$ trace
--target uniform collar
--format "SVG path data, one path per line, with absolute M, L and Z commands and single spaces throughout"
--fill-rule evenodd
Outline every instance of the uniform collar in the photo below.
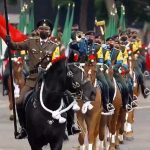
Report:
M 48 40 L 48 38 L 44 40 L 40 38 L 40 43 L 43 42 L 47 42 Z

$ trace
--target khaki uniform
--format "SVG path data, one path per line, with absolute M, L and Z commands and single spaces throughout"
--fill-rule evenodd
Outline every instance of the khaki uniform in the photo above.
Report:
M 19 99 L 17 102 L 17 104 L 22 104 L 23 101 L 24 103 L 24 97 L 27 92 L 34 88 L 38 77 L 38 72 L 36 71 L 37 67 L 35 69 L 35 66 L 43 59 L 46 54 L 47 51 L 49 54 L 53 54 L 54 51 L 59 49 L 58 45 L 50 40 L 48 40 L 42 45 L 41 45 L 39 37 L 32 37 L 26 40 L 27 41 L 17 43 L 11 42 L 11 48 L 17 50 L 21 50 L 23 49 L 28 51 L 29 59 L 29 69 L 30 73 L 26 80 L 26 81 L 25 85 L 21 91 Z M 46 58 L 40 65 L 44 68 L 46 67 L 50 60 Z

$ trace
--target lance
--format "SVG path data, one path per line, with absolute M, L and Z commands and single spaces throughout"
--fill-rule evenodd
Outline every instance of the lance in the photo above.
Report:
M 14 92 L 13 80 L 12 71 L 12 67 L 11 54 L 11 50 L 8 43 L 7 42 L 8 47 L 9 61 L 10 76 L 11 82 L 11 90 L 13 91 L 10 91 L 12 94 L 13 110 L 14 120 L 14 135 L 16 139 L 17 133 L 18 135 L 17 128 L 16 113 L 15 101 L 14 94 Z M 4 6 L 5 14 L 6 26 L 6 30 L 7 36 L 9 36 L 9 32 L 8 19 L 7 5 L 6 0 L 4 0 Z

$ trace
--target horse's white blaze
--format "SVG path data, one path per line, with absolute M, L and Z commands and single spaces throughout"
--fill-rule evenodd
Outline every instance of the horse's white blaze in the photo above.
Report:
M 91 72 L 91 68 L 88 72 L 89 75 L 91 75 L 92 71 Z
M 113 76 L 113 79 L 115 90 L 113 98 L 113 101 L 115 99 L 117 91 L 117 84 L 115 78 Z
M 80 146 L 80 150 L 85 150 L 85 145 L 84 144 Z
M 88 150 L 92 150 L 93 144 L 88 144 Z
M 119 134 L 118 137 L 120 141 L 123 141 L 123 134 Z
M 96 80 L 95 78 L 94 87 L 97 87 L 97 79 Z
M 18 85 L 14 82 L 13 81 L 14 85 L 14 94 L 15 98 L 18 98 L 20 95 L 20 90 L 19 85 Z
M 111 142 L 114 143 L 115 143 L 115 139 L 116 135 L 114 133 L 111 138 Z

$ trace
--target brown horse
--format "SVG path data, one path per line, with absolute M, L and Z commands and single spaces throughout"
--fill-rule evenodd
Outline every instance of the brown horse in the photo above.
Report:
M 79 126 L 81 130 L 81 131 L 78 138 L 80 146 L 80 149 L 85 150 L 85 145 L 86 141 L 85 138 L 87 134 L 88 144 L 88 150 L 96 150 L 96 139 L 98 135 L 99 131 L 100 116 L 101 112 L 101 92 L 98 87 L 97 89 L 96 87 L 96 96 L 95 101 L 94 101 L 90 103 L 94 106 L 93 107 L 90 111 L 89 109 L 84 115 L 83 112 L 81 110 L 77 112 L 77 121 Z M 89 80 L 91 81 L 93 85 L 95 84 L 96 74 L 96 65 L 91 64 L 87 64 L 84 66 L 84 70 L 87 75 Z M 78 100 L 78 105 L 82 108 L 84 104 L 82 100 Z
M 126 121 L 124 127 L 124 137 L 125 139 L 130 141 L 134 139 L 133 128 L 134 121 L 135 119 L 135 114 L 134 116 L 135 111 L 134 108 L 131 112 L 127 113 L 126 114 Z M 133 84 L 134 82 L 133 87 L 133 93 L 137 98 L 140 94 L 140 86 L 138 82 L 138 78 L 137 80 L 136 75 L 134 71 L 133 72 L 134 68 L 135 62 L 133 55 L 131 58 L 133 59 L 129 59 L 129 61 L 130 73 L 133 78 Z
M 109 67 L 107 73 L 114 85 L 115 89 L 113 104 L 115 108 L 115 110 L 113 114 L 108 116 L 103 116 L 102 114 L 100 128 L 99 132 L 99 137 L 101 144 L 101 148 L 103 149 L 107 149 L 106 143 L 106 139 L 109 140 L 109 150 L 114 150 L 119 146 L 119 142 L 120 134 L 122 135 L 123 134 L 122 127 L 124 126 L 125 118 L 125 112 L 122 106 L 122 98 L 121 93 L 117 85 L 115 78 L 113 78 L 113 75 L 111 67 L 110 69 Z M 106 136 L 106 129 L 105 131 L 106 125 L 103 123 L 106 122 L 107 122 L 108 132 L 107 139 Z M 122 139 L 122 136 L 121 137 Z
M 20 58 L 22 57 L 19 57 L 13 60 L 13 80 L 14 90 L 14 94 L 15 100 L 17 100 L 19 96 L 20 92 L 20 91 L 24 85 L 25 83 L 25 78 L 23 74 L 23 63 L 24 63 L 22 59 Z M 13 120 L 14 117 L 12 113 L 13 108 L 12 95 L 11 80 L 9 76 L 8 81 L 8 91 L 9 105 L 9 109 L 11 113 L 9 118 L 11 119 L 9 120 Z

